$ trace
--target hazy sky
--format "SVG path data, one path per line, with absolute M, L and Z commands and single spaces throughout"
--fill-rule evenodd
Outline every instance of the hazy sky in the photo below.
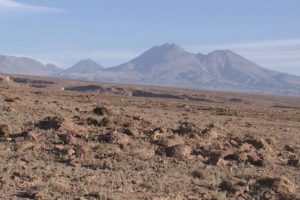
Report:
M 276 70 L 300 75 L 300 0 L 253 0 L 249 1 L 239 0 L 47 0 L 0 0 L 0 53 L 4 54 L 19 55 L 32 57 L 46 63 L 50 62 L 65 68 L 71 65 L 80 59 L 91 58 L 106 66 L 116 65 L 129 60 L 152 46 L 169 42 L 176 42 L 188 51 L 207 53 L 215 49 L 230 49 L 254 61 L 262 66 Z

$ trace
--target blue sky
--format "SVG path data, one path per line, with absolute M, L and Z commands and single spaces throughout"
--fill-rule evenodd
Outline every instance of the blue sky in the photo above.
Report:
M 80 59 L 91 58 L 106 66 L 112 66 L 129 60 L 152 46 L 169 42 L 176 42 L 188 51 L 207 53 L 215 49 L 230 49 L 265 67 L 276 70 L 300 75 L 300 0 L 253 0 L 249 1 L 235 0 L 85 0 L 4 0 L 0 0 L 0 53 L 32 57 L 46 63 L 50 62 L 65 68 L 71 65 Z

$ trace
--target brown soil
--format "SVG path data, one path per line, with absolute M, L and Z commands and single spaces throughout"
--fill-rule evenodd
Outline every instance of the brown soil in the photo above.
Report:
M 43 88 L 31 87 L 27 83 L 41 83 L 41 78 L 36 80 L 30 77 L 16 79 L 25 81 L 0 83 L 0 199 L 138 199 L 233 199 L 300 199 L 300 170 L 299 165 L 300 143 L 300 98 L 263 96 L 246 94 L 148 87 L 97 83 L 101 87 L 106 88 L 105 93 L 97 92 L 79 92 L 60 90 L 63 88 L 94 84 L 90 83 L 52 79 L 42 81 L 51 86 Z M 128 91 L 144 91 L 139 94 L 159 93 L 168 95 L 154 95 L 147 97 L 136 97 L 128 95 Z M 122 91 L 127 91 L 121 94 L 106 91 Z M 184 96 L 187 98 L 179 98 L 175 96 Z

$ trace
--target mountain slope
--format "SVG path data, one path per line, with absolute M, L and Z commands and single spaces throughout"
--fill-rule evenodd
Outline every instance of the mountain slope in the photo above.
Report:
M 14 74 L 27 75 L 48 76 L 52 76 L 55 74 L 55 70 L 53 68 L 49 67 L 48 67 L 37 61 L 30 58 L 22 57 L 10 56 L 4 55 L 0 55 L 0 71 L 1 73 Z
M 63 72 L 64 75 L 80 74 L 91 73 L 95 73 L 103 70 L 104 68 L 104 67 L 100 65 L 93 60 L 89 59 L 85 59 L 87 60 L 82 60 L 78 62 L 68 69 Z
M 58 75 L 64 77 L 83 80 L 133 83 L 166 86 L 187 87 L 222 90 L 232 90 L 269 93 L 277 94 L 300 95 L 300 77 L 278 72 L 263 68 L 241 56 L 229 50 L 217 50 L 205 55 L 200 53 L 194 54 L 186 51 L 176 44 L 165 44 L 153 47 L 130 61 L 115 67 L 108 68 L 104 68 L 93 60 L 82 60 L 63 72 L 55 66 L 51 65 L 44 66 L 43 64 L 28 58 L 22 58 L 10 56 L 0 56 L 0 72 L 15 74 L 19 74 L 49 76 L 54 76 Z
M 279 93 L 283 94 L 288 93 L 292 93 L 300 94 L 300 77 L 292 75 L 277 72 L 263 68 L 241 56 L 229 50 L 217 50 L 207 55 L 190 53 L 184 50 L 176 44 L 166 44 L 154 47 L 139 56 L 124 64 L 108 69 L 112 72 L 117 72 L 115 77 L 109 81 L 117 81 L 132 82 L 146 84 L 173 86 L 192 87 L 215 89 L 238 90 L 242 90 L 263 92 L 268 91 L 272 93 Z M 98 80 L 104 80 L 107 74 L 94 76 Z M 133 75 L 132 79 L 127 77 Z M 113 77 L 109 73 L 108 76 Z
M 57 74 L 58 74 L 64 71 L 64 70 L 54 64 L 49 63 L 49 64 L 46 65 L 47 68 Z
M 205 80 L 209 78 L 211 74 L 208 74 L 206 69 L 203 68 L 200 60 L 195 55 L 184 50 L 176 44 L 165 44 L 163 45 L 154 47 L 132 60 L 127 63 L 109 69 L 109 71 L 120 72 L 124 72 L 126 73 L 130 72 L 135 74 L 141 81 L 146 82 L 158 84 L 167 84 L 171 82 L 175 82 L 179 79 L 192 79 L 196 78 L 195 74 Z

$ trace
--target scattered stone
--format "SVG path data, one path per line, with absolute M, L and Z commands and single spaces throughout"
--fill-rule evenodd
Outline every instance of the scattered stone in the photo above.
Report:
M 106 170 L 104 169 L 112 170 L 113 168 L 113 162 L 111 160 L 107 160 L 103 163 L 102 168 L 102 169 Z
M 230 140 L 230 144 L 236 147 L 238 146 L 238 142 L 234 140 Z
M 211 152 L 207 161 L 206 162 L 207 164 L 219 166 L 225 166 L 227 165 L 227 161 L 224 160 L 222 154 L 219 152 Z
M 6 102 L 11 103 L 15 102 L 15 99 L 13 98 L 7 97 L 3 100 Z
M 0 137 L 7 137 L 12 133 L 11 129 L 8 125 L 4 124 L 0 124 Z
M 139 130 L 137 128 L 133 127 L 125 127 L 123 132 L 128 135 L 131 136 L 135 136 L 135 137 L 139 135 Z
M 114 127 L 114 123 L 111 117 L 103 117 L 101 121 L 99 123 L 100 126 L 109 127 Z
M 86 128 L 85 127 L 74 123 L 72 120 L 65 118 L 61 123 L 59 130 L 65 130 L 75 132 L 85 132 L 86 130 Z
M 255 147 L 256 149 L 260 149 L 271 150 L 271 148 L 269 144 L 263 139 L 258 140 L 254 139 L 248 139 L 243 142 L 248 143 Z
M 285 145 L 285 149 L 290 152 L 295 152 L 295 150 L 292 146 L 288 145 Z
M 289 193 L 293 193 L 295 189 L 295 187 L 294 183 L 289 180 L 288 178 L 284 177 L 275 178 L 269 177 L 264 177 L 266 178 L 262 178 L 256 181 L 256 184 L 261 187 L 265 187 L 270 189 L 276 192 L 280 193 L 284 193 L 288 194 Z
M 299 157 L 298 159 L 296 155 L 293 155 L 292 157 L 291 155 L 288 161 L 288 165 L 296 167 L 299 167 L 300 165 Z
M 256 154 L 252 153 L 254 154 L 251 154 L 247 155 L 247 161 L 251 164 L 255 166 L 262 167 L 266 165 L 265 161 L 263 160 L 265 159 L 263 159 Z
M 243 143 L 239 148 L 239 151 L 242 152 L 251 152 L 255 150 L 253 146 L 251 144 L 247 143 Z
M 70 145 L 77 144 L 76 138 L 70 133 L 64 133 L 66 134 L 61 134 L 59 135 L 60 139 L 65 143 L 63 144 L 68 144 Z
M 70 148 L 68 148 L 67 151 L 67 155 L 70 156 L 74 155 L 76 153 L 74 149 Z
M 239 180 L 235 178 L 229 178 L 227 179 L 222 181 L 219 185 L 219 187 L 222 191 L 226 191 L 230 193 L 236 194 L 238 193 L 242 193 L 248 189 L 247 187 L 247 183 L 243 181 Z
M 75 150 L 75 153 L 77 157 L 80 157 L 87 154 L 89 150 L 87 146 L 85 145 L 75 145 L 73 149 Z
M 210 128 L 206 128 L 201 131 L 201 136 L 208 137 L 208 138 L 217 139 L 218 137 L 218 133 L 214 130 L 213 130 Z
M 127 145 L 129 142 L 129 137 L 127 135 L 120 133 L 116 131 L 114 131 L 109 133 L 108 133 L 104 135 L 100 135 L 99 137 L 99 141 L 105 143 L 117 144 L 123 147 Z
M 236 153 L 227 153 L 229 154 L 225 154 L 223 157 L 224 160 L 229 161 L 239 161 L 239 155 Z
M 200 179 L 204 179 L 205 178 L 205 174 L 202 169 L 199 169 L 195 170 L 192 172 L 192 176 L 195 178 Z
M 88 117 L 86 121 L 88 125 L 91 125 L 98 126 L 99 124 L 98 120 L 90 117 Z
M 36 126 L 41 129 L 48 130 L 52 129 L 54 130 L 58 130 L 60 128 L 63 121 L 62 119 L 56 116 L 55 117 L 51 117 L 49 116 L 42 120 L 37 123 Z
M 38 137 L 41 135 L 33 131 L 30 131 L 26 133 L 28 134 L 25 135 L 25 139 L 26 141 L 30 141 L 34 142 L 38 141 Z
M 94 114 L 102 116 L 107 115 L 107 116 L 111 115 L 111 111 L 107 108 L 102 106 L 99 106 L 95 108 L 94 107 L 93 112 Z
M 161 139 L 160 139 L 156 141 L 155 140 L 155 144 L 157 144 L 157 145 L 162 147 L 165 148 L 173 146 L 178 145 L 180 142 L 173 139 L 165 138 Z
M 185 158 L 189 156 L 191 154 L 192 150 L 190 146 L 186 145 L 183 145 L 179 144 L 177 145 L 176 145 L 166 148 L 166 156 L 171 157 L 181 158 Z
M 220 183 L 219 187 L 222 191 L 226 191 L 232 193 L 234 193 L 238 191 L 238 188 L 236 186 L 235 182 L 234 182 L 231 180 L 224 180 Z
M 182 122 L 177 129 L 173 130 L 173 132 L 178 134 L 181 135 L 192 135 L 194 133 L 200 133 L 200 129 L 193 123 L 186 122 Z
M 20 152 L 24 152 L 30 149 L 33 150 L 36 146 L 36 145 L 30 142 L 29 143 L 21 144 L 17 146 L 17 151 Z

